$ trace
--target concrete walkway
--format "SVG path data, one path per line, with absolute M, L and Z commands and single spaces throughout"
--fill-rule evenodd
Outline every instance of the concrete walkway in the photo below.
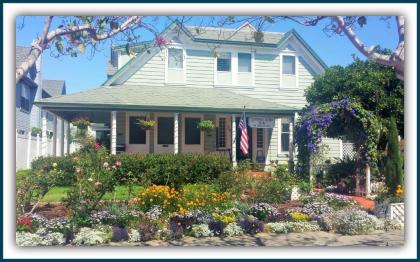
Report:
M 201 238 L 185 237 L 179 240 L 168 241 L 156 240 L 140 243 L 129 243 L 127 242 L 113 243 L 108 244 L 111 246 L 400 246 L 404 244 L 404 230 L 397 230 L 388 232 L 380 231 L 376 231 L 366 235 L 347 236 L 338 234 L 320 231 L 320 232 L 293 233 L 285 234 L 281 234 L 261 233 L 254 236 L 244 235 L 245 236 L 224 238 L 214 237 Z

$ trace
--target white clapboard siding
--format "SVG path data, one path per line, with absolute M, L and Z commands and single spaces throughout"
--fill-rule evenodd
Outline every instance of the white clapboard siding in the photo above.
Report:
M 154 56 L 149 59 L 141 68 L 126 81 L 125 84 L 130 85 L 156 86 L 163 86 L 165 81 L 165 62 L 164 51 L 161 51 Z

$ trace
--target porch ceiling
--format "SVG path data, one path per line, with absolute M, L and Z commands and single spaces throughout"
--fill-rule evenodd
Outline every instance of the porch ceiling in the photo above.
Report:
M 254 98 L 234 93 L 230 91 L 214 88 L 168 87 L 135 86 L 129 85 L 118 85 L 120 86 L 102 87 L 77 93 L 47 98 L 35 102 L 35 104 L 53 112 L 74 111 L 80 112 L 81 110 L 86 111 L 138 111 L 161 112 L 189 112 L 212 113 L 241 113 L 245 105 L 247 113 L 275 114 L 290 113 L 299 109 Z

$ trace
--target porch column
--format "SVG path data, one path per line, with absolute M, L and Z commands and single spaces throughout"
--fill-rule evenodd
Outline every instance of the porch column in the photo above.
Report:
M 64 119 L 61 119 L 60 126 L 61 133 L 60 134 L 60 156 L 64 156 L 64 136 L 65 132 L 64 125 Z
M 370 195 L 370 178 L 371 180 L 370 167 L 368 163 L 367 163 L 365 168 L 366 176 L 365 191 L 366 189 L 366 197 Z
M 115 155 L 116 153 L 116 118 L 117 112 L 115 111 L 111 111 L 111 154 Z
M 179 117 L 179 113 L 175 113 L 174 116 L 174 153 L 177 154 L 178 154 L 179 150 Z
M 53 141 L 52 154 L 53 156 L 57 156 L 57 117 L 54 113 L 53 118 L 53 139 L 52 143 Z
M 48 151 L 47 146 L 48 141 L 47 138 L 47 112 L 46 110 L 42 110 L 42 128 L 41 145 L 41 155 L 43 156 L 47 156 Z
M 32 142 L 32 135 L 30 130 L 28 133 L 27 150 L 27 159 L 26 164 L 27 164 L 26 166 L 29 170 L 31 163 L 31 152 L 32 148 L 31 150 Z
M 70 152 L 71 139 L 70 135 L 71 136 L 70 122 L 68 121 L 66 121 L 66 152 L 68 155 L 72 152 Z
M 237 165 L 236 156 L 236 118 L 235 114 L 232 114 L 232 122 L 231 126 L 232 132 L 231 130 L 232 137 L 231 139 L 232 143 L 231 147 L 232 161 L 234 167 L 238 166 Z

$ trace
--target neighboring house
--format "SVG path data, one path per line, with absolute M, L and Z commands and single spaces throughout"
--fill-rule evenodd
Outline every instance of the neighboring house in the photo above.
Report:
M 66 94 L 66 89 L 65 82 L 61 80 L 42 80 L 41 73 L 41 56 L 29 70 L 27 74 L 16 84 L 16 169 L 29 167 L 30 162 L 35 158 L 41 155 L 36 137 L 31 136 L 32 128 L 42 128 L 41 118 L 42 113 L 39 107 L 34 104 L 34 101 L 43 98 L 58 96 Z M 56 138 L 60 136 L 64 132 L 63 124 L 58 120 L 60 128 L 54 128 L 55 118 L 53 114 L 47 112 L 46 132 L 47 154 L 57 154 L 57 152 L 63 152 L 57 142 Z M 16 67 L 22 64 L 27 58 L 32 47 L 28 47 L 16 46 Z
M 29 70 L 27 74 L 16 84 L 16 132 L 20 135 L 25 135 L 29 133 L 32 127 L 40 127 L 40 115 L 39 108 L 33 105 L 33 102 L 41 97 L 41 56 Z M 31 47 L 16 46 L 16 67 L 20 66 L 26 59 L 29 54 Z
M 168 27 L 158 38 L 166 45 L 157 46 L 152 43 L 131 47 L 135 55 L 127 54 L 125 46 L 112 47 L 111 60 L 107 67 L 108 80 L 99 88 L 63 96 L 44 99 L 37 103 L 45 109 L 67 120 L 83 115 L 88 117 L 94 122 L 100 124 L 103 130 L 110 130 L 110 148 L 112 153 L 121 152 L 138 152 L 142 153 L 161 152 L 222 152 L 228 154 L 234 163 L 246 157 L 267 164 L 274 162 L 286 163 L 294 159 L 293 136 L 293 124 L 296 120 L 297 113 L 306 103 L 304 91 L 314 80 L 315 76 L 324 73 L 326 65 L 294 29 L 286 33 L 268 32 L 259 33 L 248 23 L 236 29 L 185 27 L 176 22 Z M 240 133 L 237 128 L 241 114 L 244 109 L 248 118 L 250 156 L 243 156 L 239 149 Z M 197 127 L 197 123 L 203 119 L 214 121 L 217 129 L 202 133 Z M 143 130 L 136 123 L 140 119 L 152 119 L 156 124 L 151 130 Z

